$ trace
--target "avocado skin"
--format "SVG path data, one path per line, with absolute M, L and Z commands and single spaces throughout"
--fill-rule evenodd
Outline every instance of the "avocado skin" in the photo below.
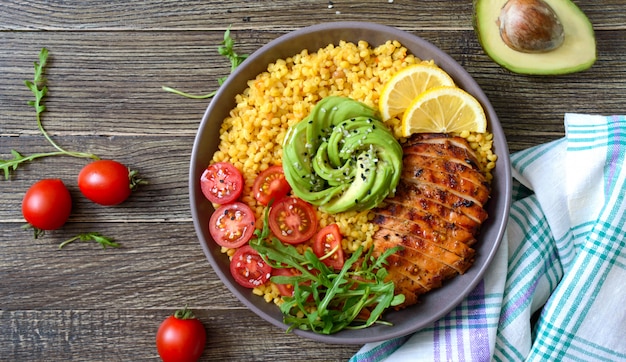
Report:
M 502 7 L 508 0 L 473 0 L 473 10 L 472 23 L 479 42 L 486 54 L 495 62 L 504 68 L 514 73 L 532 75 L 558 75 L 574 73 L 589 69 L 596 62 L 597 54 L 595 36 L 592 24 L 584 13 L 571 0 L 545 0 L 554 10 L 564 26 L 565 42 L 561 47 L 549 52 L 532 54 L 515 51 L 508 47 L 501 39 L 496 21 Z
M 375 207 L 394 191 L 399 181 L 402 164 L 402 148 L 386 125 L 378 119 L 377 111 L 351 98 L 333 96 L 324 98 L 314 108 L 309 116 L 289 129 L 283 145 L 283 168 L 294 195 L 310 203 L 318 206 L 321 211 L 333 214 L 341 212 L 366 210 Z

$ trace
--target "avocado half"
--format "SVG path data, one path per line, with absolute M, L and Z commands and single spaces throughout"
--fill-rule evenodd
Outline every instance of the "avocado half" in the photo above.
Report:
M 504 43 L 500 35 L 498 20 L 501 10 L 508 0 L 474 0 L 473 26 L 483 49 L 490 58 L 501 66 L 513 72 L 523 74 L 548 75 L 555 75 L 573 73 L 590 68 L 596 60 L 596 43 L 593 27 L 587 17 L 575 4 L 568 0 L 544 0 L 555 12 L 563 27 L 564 39 L 562 44 L 557 49 L 541 53 L 528 53 L 514 50 Z

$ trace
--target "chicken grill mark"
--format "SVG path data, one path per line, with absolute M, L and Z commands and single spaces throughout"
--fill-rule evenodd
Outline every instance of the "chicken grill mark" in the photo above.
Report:
M 397 246 L 403 248 L 388 258 L 388 279 L 394 282 L 397 292 L 405 295 L 404 307 L 417 303 L 420 295 L 441 286 L 444 281 L 466 272 L 474 262 L 475 251 L 472 247 L 482 224 L 488 217 L 484 207 L 489 198 L 490 186 L 479 166 L 477 157 L 465 139 L 442 134 L 418 134 L 411 137 L 403 146 L 404 151 L 402 176 L 394 196 L 385 200 L 385 205 L 374 210 L 374 221 L 380 228 L 373 236 L 374 254 L 378 255 L 388 249 Z

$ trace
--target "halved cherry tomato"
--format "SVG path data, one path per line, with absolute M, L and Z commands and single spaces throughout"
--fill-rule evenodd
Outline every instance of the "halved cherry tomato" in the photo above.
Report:
M 217 244 L 229 248 L 236 248 L 240 247 L 249 241 L 253 234 L 255 229 L 255 217 L 253 211 L 246 204 L 239 202 L 232 203 L 220 206 L 212 215 L 209 222 L 209 230 L 211 235 Z
M 300 199 L 292 197 L 285 197 L 274 204 L 271 208 L 269 215 L 269 226 L 274 235 L 282 241 L 291 244 L 297 244 L 308 240 L 314 236 L 317 228 L 317 216 L 314 208 L 306 202 Z
M 242 173 L 232 164 L 225 162 L 218 162 L 208 166 L 201 176 L 201 189 L 206 198 L 210 201 L 217 204 L 226 204 L 234 201 L 240 197 L 244 187 L 244 182 Z
M 290 268 L 275 268 L 272 272 L 272 276 L 292 276 L 300 274 L 298 271 Z M 294 288 L 292 284 L 285 284 L 273 283 L 278 287 L 279 293 L 283 296 L 293 296 Z
M 341 246 L 342 236 L 338 224 L 331 224 L 321 229 L 317 234 L 313 246 L 314 253 L 320 258 L 323 257 L 322 262 L 328 266 L 336 270 L 340 270 L 343 266 L 344 262 L 344 253 Z
M 282 166 L 275 165 L 277 166 L 272 166 L 259 174 L 255 180 L 253 187 L 253 195 L 258 202 L 264 205 L 268 205 L 271 200 L 277 201 L 288 194 L 291 188 L 285 177 Z
M 277 268 L 272 270 L 272 276 L 297 276 L 301 274 L 297 269 L 289 268 Z M 277 287 L 281 296 L 285 296 L 289 297 L 294 295 L 294 288 L 292 284 L 284 284 L 274 283 Z M 308 280 L 308 281 L 298 284 L 301 285 L 310 286 L 312 281 Z M 313 295 L 309 295 L 309 298 L 307 298 L 307 301 L 313 301 Z M 315 273 L 316 269 L 310 271 Z
M 233 256 L 230 263 L 230 271 L 236 282 L 247 288 L 252 288 L 265 284 L 270 277 L 273 269 L 269 264 L 265 263 L 257 251 L 256 251 L 249 245 L 245 245 L 238 249 Z

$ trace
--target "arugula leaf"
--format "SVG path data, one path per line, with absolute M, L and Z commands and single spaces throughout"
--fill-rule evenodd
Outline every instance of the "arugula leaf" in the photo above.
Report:
M 344 329 L 357 329 L 369 327 L 375 323 L 390 324 L 379 319 L 389 306 L 396 306 L 404 302 L 404 295 L 394 295 L 395 287 L 392 281 L 386 282 L 387 271 L 384 267 L 387 257 L 401 248 L 391 248 L 378 257 L 373 257 L 371 249 L 363 256 L 363 249 L 359 248 L 344 264 L 343 268 L 338 272 L 325 265 L 309 248 L 302 254 L 292 245 L 284 244 L 270 234 L 268 223 L 269 207 L 265 210 L 263 228 L 255 231 L 255 237 L 249 244 L 260 254 L 264 261 L 274 268 L 293 268 L 299 272 L 292 276 L 274 276 L 270 279 L 277 284 L 291 284 L 293 288 L 293 297 L 284 297 L 280 309 L 284 317 L 284 322 L 290 326 L 287 332 L 297 328 L 323 334 L 332 334 Z M 369 317 L 365 318 L 361 315 L 367 315 L 369 311 Z
M 249 56 L 247 55 L 239 55 L 234 49 L 235 42 L 230 35 L 230 25 L 225 31 L 223 40 L 218 48 L 218 53 L 230 60 L 231 66 L 230 74 Z M 194 99 L 203 99 L 212 98 L 217 92 L 217 90 L 201 95 L 196 95 L 188 93 L 166 86 L 162 86 L 162 90 L 169 92 L 189 98 Z M 218 78 L 218 85 L 221 86 L 226 80 L 228 76 Z

